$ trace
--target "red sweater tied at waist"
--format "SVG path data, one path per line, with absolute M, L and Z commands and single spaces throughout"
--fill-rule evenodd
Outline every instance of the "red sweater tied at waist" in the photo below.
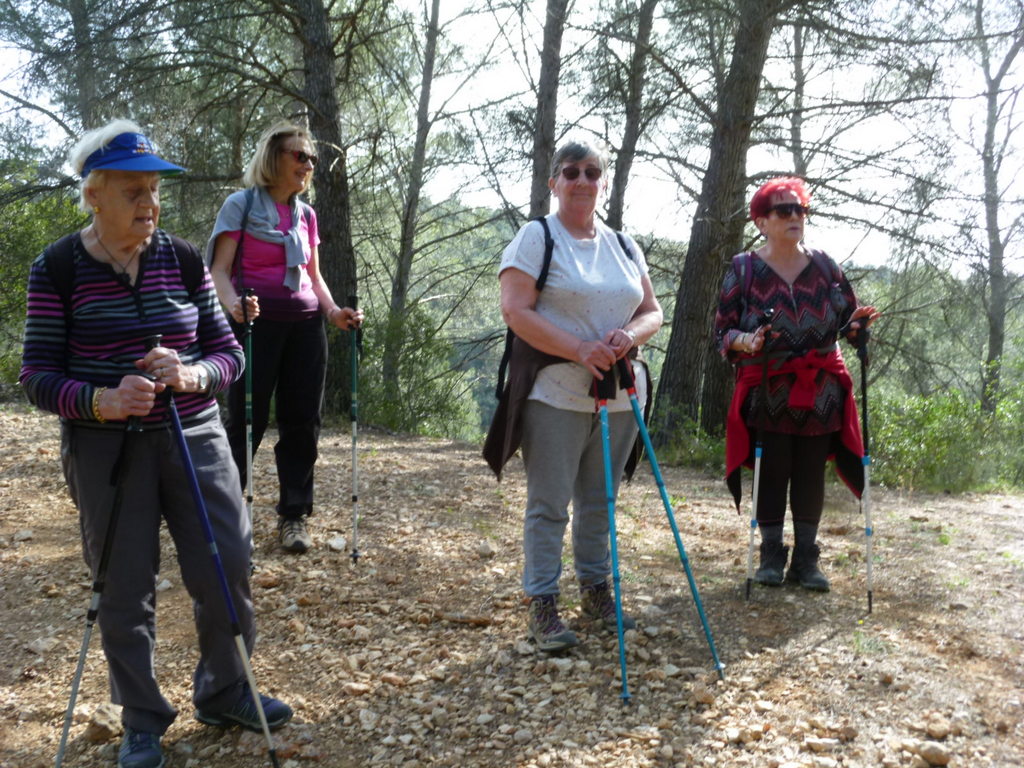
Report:
M 837 472 L 858 499 L 863 489 L 863 447 L 852 379 L 846 367 L 840 349 L 836 344 L 829 351 L 813 350 L 799 357 L 768 359 L 767 377 L 793 373 L 796 379 L 790 391 L 788 406 L 797 409 L 809 409 L 814 406 L 815 380 L 819 371 L 824 370 L 835 375 L 845 393 L 842 427 L 829 458 L 835 460 Z M 741 408 L 752 388 L 760 384 L 763 368 L 763 357 L 745 359 L 743 364 L 737 368 L 736 383 L 726 422 L 726 477 L 739 509 L 740 496 L 738 471 L 741 466 L 753 467 L 750 431 L 741 414 Z

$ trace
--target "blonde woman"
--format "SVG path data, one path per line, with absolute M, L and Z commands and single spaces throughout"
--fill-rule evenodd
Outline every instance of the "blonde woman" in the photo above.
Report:
M 269 422 L 270 402 L 274 401 L 278 435 L 275 453 L 279 483 L 278 514 L 279 544 L 287 551 L 303 553 L 313 544 L 306 522 L 314 507 L 314 467 L 317 457 L 327 357 L 327 344 L 323 318 L 342 329 L 354 328 L 362 322 L 362 312 L 337 305 L 320 274 L 318 249 L 319 233 L 317 213 L 298 197 L 307 190 L 318 159 L 307 130 L 285 122 L 270 127 L 262 136 L 243 177 L 246 188 L 228 196 L 220 211 L 207 249 L 217 295 L 230 316 L 236 336 L 242 338 L 247 320 L 252 322 L 252 368 L 253 450 L 257 450 Z M 229 389 L 227 432 L 243 489 L 246 484 L 245 382 L 241 378 Z M 245 291 L 252 291 L 243 310 Z

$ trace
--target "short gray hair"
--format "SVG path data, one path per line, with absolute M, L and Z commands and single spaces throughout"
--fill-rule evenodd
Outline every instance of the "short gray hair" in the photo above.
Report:
M 550 175 L 551 179 L 557 177 L 563 164 L 567 162 L 572 163 L 577 163 L 589 157 L 594 157 L 598 160 L 602 173 L 607 173 L 610 162 L 610 155 L 607 145 L 602 142 L 593 141 L 586 138 L 575 138 L 567 141 L 555 152 L 551 162 Z
M 256 150 L 243 173 L 243 184 L 247 187 L 269 187 L 277 181 L 279 170 L 278 157 L 290 138 L 297 137 L 304 139 L 313 147 L 314 143 L 308 129 L 287 121 L 280 121 L 269 128 L 261 135 Z
M 68 162 L 76 174 L 81 175 L 86 161 L 93 153 L 105 146 L 122 133 L 142 133 L 141 128 L 134 121 L 126 119 L 114 119 L 106 124 L 84 134 L 69 152 Z M 100 188 L 106 183 L 105 172 L 101 169 L 90 172 L 79 184 L 79 209 L 87 214 L 93 212 L 87 201 L 86 188 Z

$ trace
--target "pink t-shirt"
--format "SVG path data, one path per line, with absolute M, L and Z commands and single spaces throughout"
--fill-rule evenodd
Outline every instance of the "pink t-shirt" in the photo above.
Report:
M 277 321 L 298 321 L 314 315 L 319 311 L 318 300 L 312 290 L 312 283 L 305 266 L 300 267 L 300 288 L 294 292 L 283 285 L 285 274 L 285 250 L 283 245 L 273 244 L 248 235 L 242 244 L 241 264 L 236 257 L 234 278 L 235 288 L 239 289 L 239 268 L 244 276 L 244 287 L 253 289 L 259 298 L 260 316 L 265 319 Z M 308 216 L 302 216 L 298 225 L 298 229 L 307 257 L 320 242 L 316 215 L 312 208 L 307 208 Z M 286 205 L 276 203 L 280 219 L 277 229 L 286 233 L 291 227 L 291 209 Z M 224 233 L 237 242 L 241 239 L 239 230 Z

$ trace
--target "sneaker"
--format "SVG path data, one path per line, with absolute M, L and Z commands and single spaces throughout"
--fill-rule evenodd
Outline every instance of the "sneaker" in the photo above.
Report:
M 248 683 L 244 683 L 234 705 L 227 709 L 217 712 L 199 709 L 194 715 L 197 720 L 205 724 L 225 728 L 238 725 L 245 729 L 258 732 L 263 728 Z M 269 729 L 274 730 L 286 724 L 293 717 L 293 710 L 281 701 L 261 694 L 260 699 Z
M 528 631 L 531 638 L 536 642 L 539 649 L 548 652 L 561 651 L 578 645 L 578 641 L 574 633 L 566 627 L 559 617 L 555 595 L 532 597 L 529 607 Z
M 615 604 L 612 592 L 606 580 L 595 584 L 581 586 L 581 607 L 582 613 L 592 619 L 601 621 L 604 627 L 617 630 L 617 622 Z M 622 617 L 623 630 L 636 629 L 636 621 L 623 612 Z
M 281 547 L 288 551 L 301 554 L 307 551 L 312 545 L 312 540 L 306 526 L 306 519 L 303 515 L 299 517 L 282 517 L 278 523 L 279 539 Z
M 160 736 L 156 734 L 137 730 L 126 726 L 124 737 L 118 755 L 118 768 L 162 768 L 164 764 L 164 758 L 160 745 Z

